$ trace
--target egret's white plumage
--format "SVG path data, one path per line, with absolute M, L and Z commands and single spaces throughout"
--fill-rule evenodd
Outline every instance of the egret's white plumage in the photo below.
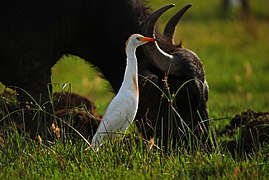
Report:
M 153 38 L 145 37 L 139 34 L 134 34 L 129 37 L 126 43 L 126 47 L 125 49 L 127 57 L 127 64 L 124 76 L 124 80 L 118 93 L 113 99 L 109 105 L 101 122 L 94 137 L 93 136 L 91 147 L 96 151 L 98 151 L 99 147 L 106 139 L 110 139 L 114 137 L 123 135 L 126 131 L 129 126 L 133 121 L 137 112 L 139 95 L 138 83 L 137 64 L 137 59 L 135 53 L 137 47 L 148 42 L 152 42 L 156 40 Z

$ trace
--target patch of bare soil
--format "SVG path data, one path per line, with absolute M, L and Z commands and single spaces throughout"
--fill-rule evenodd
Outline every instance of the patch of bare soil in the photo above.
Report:
M 231 119 L 230 124 L 225 129 L 223 133 L 224 133 L 230 137 L 233 137 L 234 139 L 228 142 L 227 147 L 229 151 L 233 154 L 241 155 L 245 153 L 254 153 L 258 151 L 260 147 L 261 147 L 266 144 L 268 145 L 269 143 L 269 112 L 256 112 L 250 109 L 246 109 L 248 110 L 242 112 Z
M 100 122 L 101 122 L 101 118 L 96 111 L 95 103 L 91 100 L 74 93 L 54 93 L 53 95 L 54 103 L 53 101 L 54 107 L 55 113 L 54 113 L 58 119 L 58 124 L 61 124 L 61 121 L 64 121 L 64 124 L 68 123 L 69 125 L 65 127 L 64 125 L 66 133 L 74 128 L 83 136 L 90 139 L 92 138 L 96 131 Z
M 54 122 L 51 127 L 52 133 L 54 137 L 59 138 L 63 135 L 71 134 L 73 136 L 83 136 L 86 138 L 92 138 L 96 131 L 101 120 L 101 117 L 97 114 L 94 102 L 87 98 L 74 93 L 69 93 L 66 92 L 62 93 L 53 93 L 54 118 Z M 17 129 L 22 132 L 24 128 L 23 117 L 23 112 L 20 108 L 19 104 L 13 91 L 8 90 L 1 94 L 0 95 L 0 133 L 2 134 L 7 131 Z M 29 109 L 31 108 L 31 104 L 29 104 Z

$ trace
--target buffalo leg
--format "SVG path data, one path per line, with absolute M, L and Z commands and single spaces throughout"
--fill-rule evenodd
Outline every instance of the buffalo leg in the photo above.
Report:
M 22 112 L 24 116 L 22 117 L 25 124 L 25 130 L 29 133 L 32 138 L 36 138 L 39 134 L 46 139 L 49 137 L 48 131 L 50 128 L 52 121 L 51 115 L 52 113 L 52 106 L 49 97 L 49 93 L 52 89 L 50 84 L 51 80 L 50 77 L 51 73 L 50 69 L 46 71 L 42 70 L 38 71 L 39 70 L 33 71 L 29 74 L 24 74 L 17 83 L 15 83 L 16 87 L 14 87 L 17 93 L 19 101 L 21 106 Z

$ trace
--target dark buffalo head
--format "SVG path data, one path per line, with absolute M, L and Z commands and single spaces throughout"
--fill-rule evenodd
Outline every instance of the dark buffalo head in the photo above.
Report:
M 155 33 L 155 24 L 158 19 L 165 11 L 174 6 L 172 4 L 163 7 L 152 13 L 144 22 L 142 31 L 143 35 L 156 37 L 160 41 L 153 43 L 148 43 L 142 47 L 147 58 L 139 64 L 140 82 L 140 95 L 139 110 L 137 114 L 137 125 L 140 129 L 146 138 L 150 138 L 154 137 L 166 146 L 171 142 L 178 143 L 179 140 L 188 138 L 193 135 L 196 137 L 205 133 L 206 125 L 203 121 L 208 119 L 208 116 L 206 104 L 208 99 L 208 86 L 205 78 L 205 74 L 202 63 L 197 55 L 193 52 L 178 45 L 174 45 L 174 31 L 177 24 L 182 16 L 192 5 L 188 4 L 172 17 L 167 24 L 162 35 Z

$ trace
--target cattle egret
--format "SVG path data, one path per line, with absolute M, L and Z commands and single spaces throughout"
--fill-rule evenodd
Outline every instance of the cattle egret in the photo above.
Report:
M 113 99 L 109 105 L 101 122 L 94 137 L 93 137 L 91 146 L 95 151 L 99 151 L 99 146 L 106 140 L 111 139 L 115 137 L 122 136 L 126 131 L 129 126 L 133 121 L 137 112 L 139 95 L 137 66 L 136 49 L 139 46 L 144 44 L 148 42 L 152 42 L 156 40 L 155 38 L 145 37 L 139 34 L 134 34 L 129 37 L 126 43 L 125 49 L 127 57 L 127 65 L 126 67 L 123 81 L 118 93 Z

